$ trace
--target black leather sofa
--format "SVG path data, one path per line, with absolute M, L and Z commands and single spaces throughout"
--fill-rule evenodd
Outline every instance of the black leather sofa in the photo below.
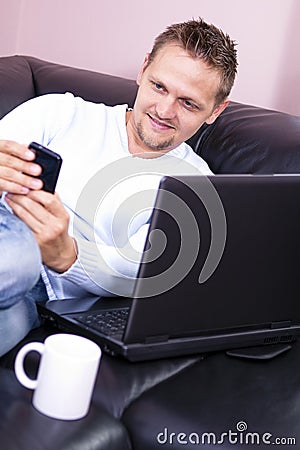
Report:
M 67 422 L 51 419 L 38 413 L 30 404 L 32 393 L 24 388 L 16 381 L 13 371 L 14 358 L 18 349 L 27 341 L 42 340 L 49 334 L 58 331 L 46 325 L 33 331 L 14 349 L 0 359 L 0 449 L 7 450 L 149 450 L 159 448 L 173 449 L 214 448 L 227 449 L 248 447 L 263 448 L 271 444 L 291 448 L 300 448 L 300 344 L 294 344 L 292 349 L 274 359 L 261 361 L 232 358 L 222 352 L 146 362 L 132 363 L 103 354 L 90 412 L 87 417 L 79 421 Z M 206 159 L 214 173 L 287 173 L 300 172 L 300 117 L 233 102 L 212 126 L 203 126 L 190 142 L 196 152 Z M 137 89 L 134 81 L 64 66 L 24 56 L 0 57 L 0 117 L 29 98 L 51 92 L 71 92 L 86 99 L 109 104 L 124 103 L 132 105 Z M 33 353 L 27 360 L 27 371 L 33 375 L 36 369 L 36 357 Z

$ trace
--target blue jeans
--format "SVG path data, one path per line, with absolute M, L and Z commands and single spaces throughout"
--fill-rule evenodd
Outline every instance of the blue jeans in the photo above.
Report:
M 41 266 L 41 257 L 38 245 L 31 231 L 22 221 L 12 214 L 0 203 L 0 356 L 7 352 L 26 336 L 31 329 L 39 325 L 39 321 L 36 306 L 36 299 L 42 300 L 47 298 L 44 286 L 39 283 Z M 42 297 L 40 294 L 40 287 L 42 290 Z

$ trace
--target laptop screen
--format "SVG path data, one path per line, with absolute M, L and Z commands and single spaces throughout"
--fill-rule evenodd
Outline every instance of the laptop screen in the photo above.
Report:
M 300 323 L 300 286 L 298 282 L 300 243 L 300 176 L 282 176 L 218 175 L 210 177 L 193 176 L 167 177 L 162 180 L 158 194 L 142 262 L 136 284 L 131 322 L 125 334 L 125 342 L 136 342 L 146 337 L 165 336 L 170 337 L 220 333 L 229 330 L 241 331 L 247 329 L 276 328 Z M 141 316 L 148 319 L 141 320 Z

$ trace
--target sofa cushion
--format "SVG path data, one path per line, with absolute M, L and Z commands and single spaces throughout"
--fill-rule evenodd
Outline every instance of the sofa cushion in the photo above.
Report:
M 195 355 L 187 357 L 180 357 L 134 363 L 129 362 L 119 358 L 103 355 L 97 380 L 94 395 L 94 402 L 104 410 L 108 412 L 117 418 L 121 417 L 129 406 L 144 393 L 150 390 L 155 386 L 165 382 L 169 379 L 185 370 L 204 358 L 200 355 Z
M 93 402 L 102 410 L 112 415 L 116 418 L 120 418 L 128 407 L 142 394 L 146 392 L 154 386 L 174 376 L 202 359 L 201 355 L 165 359 L 141 362 L 134 364 L 125 360 L 122 358 L 109 356 L 103 352 L 100 364 L 100 367 L 93 396 Z M 34 329 L 18 344 L 9 352 L 0 358 L 0 368 L 13 369 L 15 358 L 17 353 L 22 346 L 29 342 L 36 341 L 43 342 L 49 334 L 61 332 L 48 324 L 44 324 L 44 326 Z M 39 357 L 38 353 L 34 352 L 30 352 L 25 359 L 25 367 L 26 371 L 31 378 L 36 378 Z
M 199 362 L 149 390 L 128 408 L 122 419 L 130 433 L 134 448 L 149 450 L 160 448 L 172 449 L 217 448 L 228 450 L 235 448 L 268 448 L 263 444 L 262 437 L 267 432 L 272 436 L 265 436 L 265 441 L 276 444 L 275 438 L 282 438 L 282 446 L 296 448 L 295 442 L 299 447 L 300 437 L 299 419 L 300 411 L 300 373 L 297 369 L 300 355 L 300 343 L 298 342 L 287 352 L 273 359 L 260 361 L 232 358 L 223 353 L 210 354 L 206 360 Z M 222 433 L 228 433 L 232 429 L 232 439 L 240 439 L 234 443 L 229 441 L 229 435 L 223 435 L 223 441 L 216 445 L 212 439 L 222 440 Z M 251 440 L 244 446 L 247 432 L 257 434 L 248 436 L 256 445 L 251 445 Z M 196 445 L 197 436 L 200 436 L 200 444 Z M 287 438 L 291 439 L 291 446 L 287 445 Z M 209 436 L 204 433 L 214 433 Z
M 92 403 L 90 410 L 86 417 L 75 421 L 67 421 L 52 419 L 38 412 L 31 404 L 32 392 L 19 384 L 12 370 L 0 368 L 0 447 L 4 450 L 81 450 L 86 449 L 101 450 L 105 449 L 116 450 L 131 450 L 129 437 L 124 425 L 109 414 L 96 406 Z

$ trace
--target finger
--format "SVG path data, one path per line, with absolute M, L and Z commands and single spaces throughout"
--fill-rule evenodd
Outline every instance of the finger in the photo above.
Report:
M 60 215 L 56 217 L 51 213 L 40 203 L 35 201 L 28 196 L 7 194 L 5 198 L 15 214 L 28 225 L 35 235 L 39 246 L 58 238 L 63 235 L 66 235 L 69 221 L 69 215 L 62 205 L 62 210 Z
M 36 202 L 40 203 L 43 207 L 53 215 L 57 217 L 58 217 L 65 213 L 67 214 L 64 206 L 60 199 L 59 195 L 56 193 L 54 194 L 41 190 L 37 191 L 33 191 L 29 192 L 28 197 Z
M 27 161 L 31 161 L 35 159 L 35 153 L 29 149 L 26 145 L 20 144 L 16 142 L 8 140 L 0 140 L 0 151 L 1 153 L 11 155 L 24 160 Z
M 36 190 L 42 188 L 43 182 L 39 179 L 25 175 L 24 173 L 20 172 L 8 167 L 4 167 L 0 165 L 0 190 L 18 194 L 27 194 L 30 189 Z
M 28 193 L 28 189 L 39 189 L 42 187 L 42 183 L 32 178 L 40 174 L 42 170 L 40 166 L 32 162 L 29 161 L 36 157 L 35 156 L 34 152 L 30 151 L 26 146 L 10 141 L 6 141 L 0 140 L 0 190 L 17 193 Z
M 10 192 L 16 194 L 21 194 L 23 195 L 29 193 L 29 188 L 26 187 L 13 182 L 12 182 L 5 180 L 0 180 L 0 192 L 7 191 L 5 192 Z M 1 175 L 0 177 L 1 179 Z
M 5 199 L 17 217 L 25 222 L 29 227 L 35 234 L 39 234 L 42 230 L 45 222 L 47 222 L 47 218 L 41 221 L 41 215 L 44 213 L 42 205 L 36 204 L 26 196 L 22 195 L 16 195 L 6 194 Z M 49 223 L 49 217 L 48 220 Z
M 22 195 L 7 194 L 5 198 L 15 213 L 20 218 L 27 223 L 34 232 L 38 233 L 45 225 L 47 228 L 56 226 L 58 221 L 68 222 L 69 216 L 58 196 L 42 191 L 30 191 L 26 196 Z
M 10 154 L 4 153 L 0 151 L 0 165 L 9 168 L 13 169 L 20 172 L 23 172 L 30 175 L 35 176 L 39 175 L 41 173 L 42 169 L 39 165 L 32 162 L 24 161 L 24 160 L 20 158 Z

